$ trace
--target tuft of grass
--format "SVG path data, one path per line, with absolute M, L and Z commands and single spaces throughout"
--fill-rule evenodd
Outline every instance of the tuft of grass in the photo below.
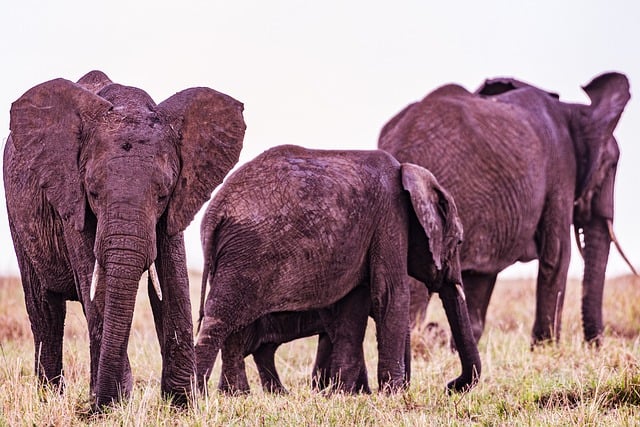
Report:
M 603 315 L 606 329 L 608 334 L 629 339 L 633 339 L 640 335 L 640 318 L 640 277 L 627 275 L 608 280 L 605 289 L 603 306 L 609 308 L 603 311 Z M 629 321 L 634 318 L 637 321 Z
M 626 408 L 635 412 L 640 404 L 640 375 L 636 373 L 632 374 L 626 372 L 621 374 L 615 374 L 606 380 L 604 384 L 597 383 L 585 385 L 577 383 L 543 391 L 534 396 L 533 401 L 541 410 L 560 410 L 571 411 L 583 407 L 593 407 L 596 413 L 605 413 L 611 411 L 615 411 Z
M 140 286 L 129 349 L 135 381 L 132 398 L 114 405 L 98 416 L 89 413 L 89 359 L 86 323 L 79 303 L 69 303 L 64 346 L 64 393 L 38 385 L 33 372 L 34 348 L 19 279 L 0 278 L 0 425 L 57 425 L 198 426 L 221 425 L 257 426 L 270 425 L 363 425 L 636 425 L 640 419 L 640 312 L 640 281 L 632 276 L 609 279 L 605 289 L 604 312 L 606 325 L 604 342 L 599 349 L 583 343 L 580 315 L 580 282 L 571 280 L 567 286 L 561 342 L 557 345 L 547 345 L 530 350 L 530 331 L 533 322 L 535 280 L 502 280 L 497 283 L 487 317 L 487 325 L 479 346 L 483 367 L 482 377 L 478 385 L 469 393 L 448 395 L 445 390 L 446 383 L 461 373 L 458 355 L 450 350 L 448 325 L 439 298 L 433 298 L 426 321 L 412 332 L 413 354 L 411 387 L 398 394 L 351 395 L 318 393 L 311 389 L 311 374 L 317 340 L 313 337 L 284 344 L 276 355 L 276 364 L 289 394 L 284 396 L 266 394 L 261 389 L 257 372 L 251 358 L 247 358 L 247 372 L 253 392 L 246 396 L 226 396 L 215 392 L 220 366 L 218 360 L 209 385 L 210 395 L 196 397 L 188 409 L 176 409 L 160 396 L 161 359 L 145 286 Z M 377 389 L 375 324 L 370 322 L 365 339 L 364 348 L 372 389 Z M 191 277 L 193 302 L 198 300 L 199 276 Z

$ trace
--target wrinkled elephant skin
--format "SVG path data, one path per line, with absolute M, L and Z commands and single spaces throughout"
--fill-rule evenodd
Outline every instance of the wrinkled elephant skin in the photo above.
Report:
M 592 101 L 589 105 L 562 102 L 556 94 L 546 92 L 521 81 L 505 78 L 488 80 L 474 94 L 456 85 L 443 86 L 400 112 L 382 128 L 378 145 L 402 162 L 412 162 L 429 169 L 456 200 L 466 236 L 460 254 L 463 281 L 475 336 L 478 340 L 482 334 L 488 304 L 498 272 L 518 261 L 539 260 L 536 307 L 532 338 L 534 344 L 559 338 L 562 312 L 571 246 L 571 225 L 583 235 L 585 266 L 583 286 L 582 314 L 585 339 L 599 344 L 602 333 L 602 293 L 610 243 L 607 225 L 613 221 L 614 186 L 619 150 L 613 132 L 630 96 L 628 79 L 620 73 L 608 73 L 597 77 L 583 88 Z
M 10 135 L 4 150 L 4 178 L 10 227 L 17 256 L 36 349 L 35 370 L 43 383 L 61 383 L 63 330 L 66 300 L 80 300 L 87 320 L 90 341 L 91 393 L 95 410 L 130 394 L 132 377 L 127 348 L 138 282 L 146 269 L 155 280 L 149 284 L 150 298 L 163 361 L 161 386 L 163 394 L 182 404 L 189 395 L 195 369 L 190 306 L 183 231 L 238 159 L 245 127 L 242 115 L 242 103 L 209 88 L 191 88 L 178 93 L 158 105 L 142 90 L 113 83 L 103 72 L 91 71 L 76 83 L 63 79 L 52 80 L 33 87 L 11 105 Z
M 406 386 L 405 356 L 409 327 L 409 288 L 405 276 L 408 271 L 435 292 L 448 295 L 443 301 L 451 306 L 449 321 L 460 352 L 463 374 L 449 385 L 458 391 L 473 386 L 480 373 L 480 361 L 463 299 L 454 291 L 460 280 L 458 249 L 462 233 L 454 202 L 426 169 L 410 164 L 401 164 L 384 151 L 333 151 L 309 150 L 294 146 L 281 146 L 269 150 L 243 166 L 230 176 L 209 204 L 201 226 L 201 236 L 205 258 L 202 297 L 208 280 L 210 288 L 205 304 L 201 304 L 202 326 L 196 338 L 197 383 L 200 389 L 205 389 L 219 349 L 230 335 L 271 312 L 321 310 L 333 305 L 343 314 L 321 318 L 331 338 L 330 374 L 340 376 L 340 390 L 354 392 L 361 372 L 359 363 L 367 316 L 350 317 L 340 300 L 360 285 L 368 290 L 371 315 L 375 321 L 378 346 L 378 379 L 380 391 L 394 391 Z

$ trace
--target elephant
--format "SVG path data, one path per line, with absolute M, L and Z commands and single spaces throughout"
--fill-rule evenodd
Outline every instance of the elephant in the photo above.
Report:
M 229 170 L 237 163 L 245 130 L 242 104 L 229 96 L 204 87 L 182 90 L 158 105 L 141 89 L 115 84 L 102 71 L 91 71 L 76 83 L 60 78 L 34 86 L 11 105 L 10 132 L 4 151 L 4 179 L 9 222 L 20 271 L 35 347 L 35 370 L 42 383 L 63 388 L 62 350 L 66 301 L 80 301 L 87 320 L 90 344 L 90 390 L 93 411 L 131 395 L 132 375 L 127 350 L 137 290 L 143 272 L 148 271 L 149 296 L 162 357 L 161 391 L 176 404 L 185 404 L 191 394 L 195 367 L 192 320 L 183 232 Z
M 585 341 L 599 345 L 602 338 L 602 298 L 605 272 L 611 240 L 617 243 L 612 227 L 614 209 L 614 184 L 619 152 L 613 132 L 630 97 L 628 80 L 623 74 L 611 72 L 598 76 L 583 88 L 591 101 L 590 105 L 562 102 L 559 96 L 513 78 L 489 79 L 473 94 L 457 84 L 449 84 L 435 90 L 420 101 L 410 104 L 383 126 L 379 138 L 378 147 L 389 152 L 401 162 L 411 162 L 429 169 L 455 199 L 465 232 L 465 239 L 460 252 L 462 279 L 475 338 L 479 340 L 483 331 L 488 304 L 499 272 L 518 261 L 538 260 L 535 319 L 532 331 L 532 345 L 560 339 L 561 319 L 571 247 L 572 223 L 585 261 L 582 306 L 583 329 Z
M 332 375 L 331 368 L 333 346 L 331 337 L 323 322 L 323 316 L 340 319 L 347 313 L 351 322 L 362 322 L 366 324 L 355 324 L 344 332 L 354 334 L 347 339 L 362 343 L 369 313 L 369 295 L 365 287 L 359 285 L 338 303 L 327 309 L 298 312 L 279 312 L 266 314 L 239 331 L 232 334 L 226 339 L 222 348 L 222 369 L 218 389 L 225 393 L 238 394 L 245 394 L 250 391 L 243 360 L 249 353 L 253 356 L 264 392 L 284 394 L 288 392 L 281 381 L 275 365 L 275 353 L 280 344 L 300 338 L 319 335 L 317 358 L 313 369 L 312 384 L 315 389 L 324 389 L 341 381 L 338 375 Z M 360 373 L 354 386 L 354 391 L 370 394 L 364 354 L 360 351 L 355 357 Z M 410 362 L 405 359 L 405 370 Z
M 201 313 L 201 326 L 196 338 L 196 368 L 198 389 L 204 392 L 219 350 L 228 337 L 263 316 L 274 312 L 319 310 L 325 328 L 332 333 L 331 374 L 340 378 L 339 391 L 353 392 L 361 371 L 358 360 L 363 344 L 352 336 L 363 336 L 366 323 L 352 319 L 340 300 L 359 285 L 368 289 L 371 315 L 375 321 L 378 346 L 378 386 L 382 392 L 394 392 L 407 386 L 404 361 L 409 329 L 409 291 L 406 278 L 407 271 L 440 295 L 459 351 L 463 374 L 448 384 L 449 390 L 466 390 L 476 384 L 481 371 L 480 357 L 471 329 L 460 280 L 458 253 L 462 232 L 454 201 L 426 169 L 410 164 L 401 164 L 382 150 L 362 151 L 315 150 L 287 145 L 269 149 L 231 174 L 208 205 L 200 227 L 204 255 L 203 294 L 208 280 L 210 289 Z M 323 309 L 332 305 L 344 314 L 333 317 Z M 362 330 L 349 329 L 354 320 Z

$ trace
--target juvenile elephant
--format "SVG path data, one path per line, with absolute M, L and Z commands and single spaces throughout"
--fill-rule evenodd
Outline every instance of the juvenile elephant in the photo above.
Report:
M 280 344 L 300 338 L 319 335 L 317 358 L 313 370 L 312 381 L 314 388 L 323 389 L 342 380 L 336 374 L 332 376 L 331 367 L 333 347 L 332 342 L 339 329 L 350 336 L 344 338 L 356 343 L 362 343 L 370 306 L 368 289 L 360 285 L 337 303 L 327 309 L 298 312 L 280 312 L 267 314 L 227 338 L 222 348 L 222 368 L 218 390 L 230 393 L 248 393 L 250 389 L 246 375 L 243 359 L 250 354 L 253 356 L 263 388 L 266 392 L 279 393 L 288 392 L 281 381 L 275 365 L 275 353 Z M 354 360 L 356 368 L 360 370 L 353 391 L 370 393 L 364 355 L 362 352 L 351 356 Z M 327 331 L 323 318 L 332 320 L 330 326 L 333 330 Z M 343 321 L 350 322 L 349 327 L 335 323 Z M 405 359 L 405 371 L 409 368 L 408 363 Z
M 127 349 L 138 283 L 145 269 L 149 272 L 149 294 L 163 361 L 161 386 L 163 394 L 174 397 L 179 404 L 186 400 L 195 369 L 191 316 L 183 231 L 214 189 L 238 160 L 245 128 L 241 103 L 228 96 L 207 88 L 191 88 L 178 93 L 158 105 L 142 90 L 113 83 L 101 71 L 92 71 L 75 83 L 59 78 L 35 86 L 11 105 L 11 133 L 4 150 L 4 178 L 10 226 L 21 274 L 27 308 L 35 343 L 35 369 L 42 382 L 60 384 L 62 377 L 62 347 L 66 300 L 80 300 L 86 316 L 90 338 L 91 392 L 95 409 L 130 394 L 132 378 Z
M 391 153 L 401 162 L 412 162 L 429 169 L 456 200 L 465 233 L 465 239 L 460 254 L 463 279 L 471 321 L 476 339 L 482 334 L 488 304 L 498 273 L 517 261 L 539 260 L 536 312 L 532 335 L 533 344 L 559 337 L 567 273 L 570 258 L 571 226 L 582 235 L 585 264 L 582 307 L 585 340 L 600 343 L 602 331 L 602 295 L 610 242 L 615 238 L 612 232 L 614 185 L 619 150 L 613 131 L 630 96 L 627 78 L 619 73 L 607 73 L 596 78 L 583 88 L 592 101 L 590 105 L 560 102 L 558 96 L 514 79 L 487 80 L 474 94 L 456 85 L 443 86 L 400 112 L 385 125 L 380 134 L 379 147 Z
M 426 169 L 409 164 L 401 164 L 384 151 L 332 151 L 310 150 L 294 146 L 280 146 L 267 151 L 232 174 L 209 205 L 202 222 L 201 233 L 205 258 L 203 281 L 209 280 L 211 286 L 204 308 L 202 326 L 196 340 L 197 383 L 201 391 L 205 387 L 218 352 L 227 337 L 261 317 L 272 312 L 318 310 L 336 304 L 356 286 L 366 287 L 370 293 L 371 314 L 375 321 L 379 355 L 378 378 L 380 390 L 394 391 L 405 385 L 405 345 L 408 338 L 409 289 L 405 276 L 407 271 L 441 296 L 462 362 L 462 375 L 449 384 L 449 388 L 459 390 L 471 387 L 480 375 L 480 359 L 470 328 L 465 302 L 456 285 L 459 281 L 458 247 L 462 234 L 454 202 Z M 335 319 L 323 314 L 322 319 L 326 329 L 334 332 L 331 374 L 340 376 L 342 390 L 353 391 L 361 369 L 354 365 L 363 344 L 352 339 L 348 323 L 340 327 L 340 323 L 350 320 L 346 315 Z

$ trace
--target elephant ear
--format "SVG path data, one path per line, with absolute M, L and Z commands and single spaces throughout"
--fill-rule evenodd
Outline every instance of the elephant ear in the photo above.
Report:
M 29 173 L 37 177 L 38 184 L 44 191 L 47 198 L 64 221 L 68 221 L 76 230 L 81 231 L 84 227 L 84 219 L 86 202 L 78 166 L 78 155 L 82 139 L 112 106 L 109 102 L 86 90 L 79 85 L 64 79 L 56 79 L 33 87 L 11 105 L 10 127 L 13 144 L 21 157 L 28 160 Z
M 435 177 L 427 170 L 419 166 L 408 163 L 402 163 L 401 168 L 403 188 L 409 193 L 411 204 L 418 224 L 410 225 L 409 252 L 409 274 L 425 282 L 424 258 L 415 252 L 423 248 L 429 251 L 437 270 L 441 270 L 447 261 L 453 257 L 455 249 L 462 239 L 462 229 L 455 204 L 452 198 L 444 188 L 440 186 Z
M 577 204 L 588 210 L 591 203 L 591 199 L 609 169 L 614 166 L 617 161 L 618 149 L 613 132 L 630 97 L 628 79 L 621 73 L 607 73 L 597 77 L 583 88 L 591 100 L 591 105 L 583 110 L 578 119 L 577 128 L 573 130 L 577 138 L 576 149 L 578 161 L 578 181 L 576 189 Z
M 630 98 L 630 88 L 628 80 L 626 76 L 620 73 L 606 73 L 595 78 L 583 88 L 591 100 L 591 104 L 593 111 L 594 119 L 600 121 L 600 124 L 607 127 L 602 132 L 612 133 L 616 126 L 623 110 Z
M 179 138 L 178 149 L 182 164 L 179 177 L 167 208 L 167 231 L 169 235 L 174 235 L 187 227 L 203 204 L 210 198 L 213 191 L 221 182 L 238 160 L 246 127 L 243 117 L 243 104 L 229 96 L 208 88 L 190 88 L 176 94 L 158 105 L 157 109 L 165 114 Z

